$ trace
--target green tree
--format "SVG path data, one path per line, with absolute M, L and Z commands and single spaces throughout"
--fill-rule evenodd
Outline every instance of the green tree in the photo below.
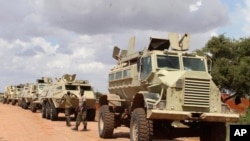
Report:
M 250 82 L 250 38 L 242 38 L 238 40 L 228 38 L 223 35 L 219 35 L 218 37 L 212 37 L 202 49 L 197 51 L 198 54 L 204 54 L 205 52 L 209 52 L 213 54 L 212 63 L 213 61 L 212 72 L 211 72 L 214 82 L 218 85 L 219 85 L 223 88 L 235 91 L 235 96 L 244 96 L 245 94 L 249 94 Z
M 103 94 L 101 92 L 97 91 L 98 92 L 95 92 L 96 99 L 99 99 Z

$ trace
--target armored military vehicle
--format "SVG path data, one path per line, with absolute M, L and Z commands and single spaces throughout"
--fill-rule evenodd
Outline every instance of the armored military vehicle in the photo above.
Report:
M 21 94 L 21 92 L 24 86 L 23 84 L 19 84 L 21 85 L 14 86 L 14 90 L 13 94 L 9 97 L 9 101 L 11 101 L 12 105 L 16 105 L 17 101 L 18 103 L 18 98 Z
M 110 93 L 99 98 L 100 110 L 98 124 L 99 136 L 103 138 L 109 138 L 113 136 L 114 129 L 123 125 L 130 128 L 130 137 L 131 141 L 152 140 L 156 134 L 164 134 L 170 137 L 172 133 L 178 133 L 178 127 L 184 127 L 190 132 L 198 132 L 201 141 L 226 141 L 226 122 L 235 122 L 239 119 L 239 115 L 232 112 L 227 105 L 221 102 L 221 95 L 219 90 L 213 81 L 209 71 L 209 61 L 211 64 L 211 59 L 208 55 L 199 56 L 194 53 L 188 52 L 190 39 L 190 34 L 185 34 L 179 40 L 179 34 L 173 33 L 169 33 L 169 39 L 151 38 L 148 46 L 143 51 L 135 52 L 134 49 L 135 37 L 130 39 L 128 50 L 122 50 L 120 54 L 120 48 L 114 46 L 113 58 L 117 60 L 117 65 L 109 72 L 109 84 L 108 89 Z
M 37 79 L 36 84 L 37 90 L 35 94 L 33 96 L 30 102 L 30 109 L 32 112 L 36 112 L 38 110 L 36 109 L 41 109 L 42 105 L 41 104 L 41 98 L 40 96 L 44 88 L 48 85 L 52 85 L 53 81 L 52 82 L 52 78 L 48 77 L 42 77 L 41 79 Z
M 36 84 L 34 83 L 26 83 L 26 84 L 23 89 L 22 93 L 19 99 L 19 100 L 21 104 L 20 104 L 23 109 L 27 109 L 29 108 L 31 103 L 32 103 L 32 98 L 33 100 L 34 95 L 36 95 L 38 90 Z
M 92 120 L 92 122 L 95 118 L 95 114 L 96 108 L 95 110 L 96 98 L 94 92 L 91 86 L 87 80 L 75 80 L 76 74 L 71 75 L 67 74 L 66 74 L 61 77 L 63 78 L 57 78 L 55 82 L 51 85 L 46 86 L 41 94 L 42 115 L 42 119 L 43 118 L 51 119 L 53 121 L 58 119 L 58 114 L 60 113 L 64 113 L 65 111 L 65 101 L 63 100 L 63 96 L 69 91 L 71 95 L 72 99 L 72 113 L 70 114 L 75 114 L 76 116 L 76 111 L 73 109 L 77 107 L 79 103 L 80 91 L 82 89 L 84 90 L 84 94 L 86 97 L 86 101 L 88 113 L 88 120 Z
M 6 86 L 5 89 L 4 98 L 3 103 L 5 103 L 9 104 L 11 101 L 12 105 L 14 105 L 16 104 L 17 95 L 16 90 L 17 92 L 17 87 L 13 85 L 9 85 L 11 86 Z

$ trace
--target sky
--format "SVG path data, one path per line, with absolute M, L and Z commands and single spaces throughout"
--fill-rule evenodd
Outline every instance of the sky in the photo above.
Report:
M 88 80 L 95 90 L 104 93 L 108 93 L 108 74 L 111 68 L 115 67 L 116 61 L 112 57 L 113 46 L 117 46 L 123 49 L 127 49 L 128 45 L 128 41 L 131 36 L 136 36 L 136 41 L 135 50 L 139 51 L 143 49 L 148 45 L 150 37 L 163 38 L 168 38 L 168 32 L 176 32 L 180 34 L 187 33 L 191 34 L 190 51 L 203 48 L 209 39 L 213 36 L 223 34 L 228 37 L 236 39 L 243 37 L 249 37 L 250 33 L 250 0 L 159 0 L 155 1 L 151 0 L 91 0 L 17 0 L 0 0 L 0 62 L 1 66 L 0 73 L 0 92 L 4 92 L 5 86 L 29 83 L 35 83 L 37 79 L 44 77 L 59 78 L 66 74 L 76 74 L 76 79 L 83 80 Z

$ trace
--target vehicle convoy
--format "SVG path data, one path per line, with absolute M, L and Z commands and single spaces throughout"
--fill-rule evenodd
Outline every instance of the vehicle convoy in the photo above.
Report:
M 56 79 L 56 82 L 50 85 L 45 86 L 45 87 L 41 94 L 40 102 L 42 106 L 42 118 L 45 118 L 50 119 L 53 121 L 58 119 L 58 114 L 60 113 L 64 113 L 65 111 L 65 100 L 64 102 L 63 97 L 69 90 L 72 98 L 72 107 L 71 114 L 75 114 L 76 117 L 76 113 L 74 109 L 78 106 L 79 102 L 80 94 L 80 90 L 83 89 L 84 91 L 84 95 L 86 96 L 86 100 L 88 116 L 88 120 L 93 121 L 95 118 L 95 114 L 96 108 L 95 106 L 96 102 L 96 98 L 93 90 L 91 86 L 87 80 L 75 80 L 76 74 L 71 75 L 67 74 L 66 74 L 61 77 L 63 78 Z
M 130 137 L 131 141 L 144 141 L 151 140 L 160 133 L 171 136 L 171 133 L 178 133 L 182 126 L 189 131 L 194 132 L 199 131 L 198 135 L 201 141 L 226 141 L 226 122 L 235 122 L 239 120 L 239 115 L 232 112 L 227 105 L 221 102 L 221 95 L 219 90 L 213 81 L 209 72 L 211 64 L 211 59 L 208 55 L 203 56 L 199 56 L 194 53 L 187 52 L 189 48 L 190 34 L 184 34 L 179 41 L 179 35 L 175 33 L 169 33 L 169 39 L 151 38 L 148 46 L 142 52 L 134 52 L 135 37 L 130 39 L 128 50 L 122 50 L 120 54 L 120 48 L 114 46 L 113 54 L 113 58 L 117 60 L 117 65 L 109 72 L 109 87 L 108 85 L 109 94 L 101 96 L 99 100 L 100 108 L 98 124 L 99 136 L 103 138 L 109 138 L 113 136 L 114 129 L 123 125 L 130 128 Z
M 30 102 L 30 109 L 32 112 L 36 112 L 39 109 L 40 110 L 42 106 L 40 100 L 41 102 L 41 98 L 40 96 L 44 88 L 48 85 L 52 85 L 53 83 L 53 82 L 52 78 L 48 77 L 42 77 L 41 79 L 37 79 L 36 84 L 37 90 L 35 94 L 33 96 Z

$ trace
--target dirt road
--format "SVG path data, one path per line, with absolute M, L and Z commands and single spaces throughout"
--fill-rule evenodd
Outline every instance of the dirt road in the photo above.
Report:
M 88 126 L 89 130 L 87 131 L 74 131 L 70 129 L 76 124 L 72 120 L 72 127 L 66 127 L 64 115 L 62 114 L 59 115 L 59 121 L 52 121 L 41 118 L 41 112 L 33 113 L 29 110 L 25 110 L 19 107 L 0 103 L 0 141 L 70 141 L 68 140 L 75 141 L 113 141 L 119 139 L 119 141 L 130 141 L 129 134 L 129 129 L 125 127 L 115 129 L 114 134 L 114 138 L 110 139 L 103 139 L 99 138 L 98 131 L 97 122 L 88 122 Z M 195 138 L 181 138 L 179 139 L 170 140 L 172 141 L 199 141 Z M 165 139 L 163 141 L 170 141 Z M 81 126 L 80 128 L 82 128 L 82 124 Z

